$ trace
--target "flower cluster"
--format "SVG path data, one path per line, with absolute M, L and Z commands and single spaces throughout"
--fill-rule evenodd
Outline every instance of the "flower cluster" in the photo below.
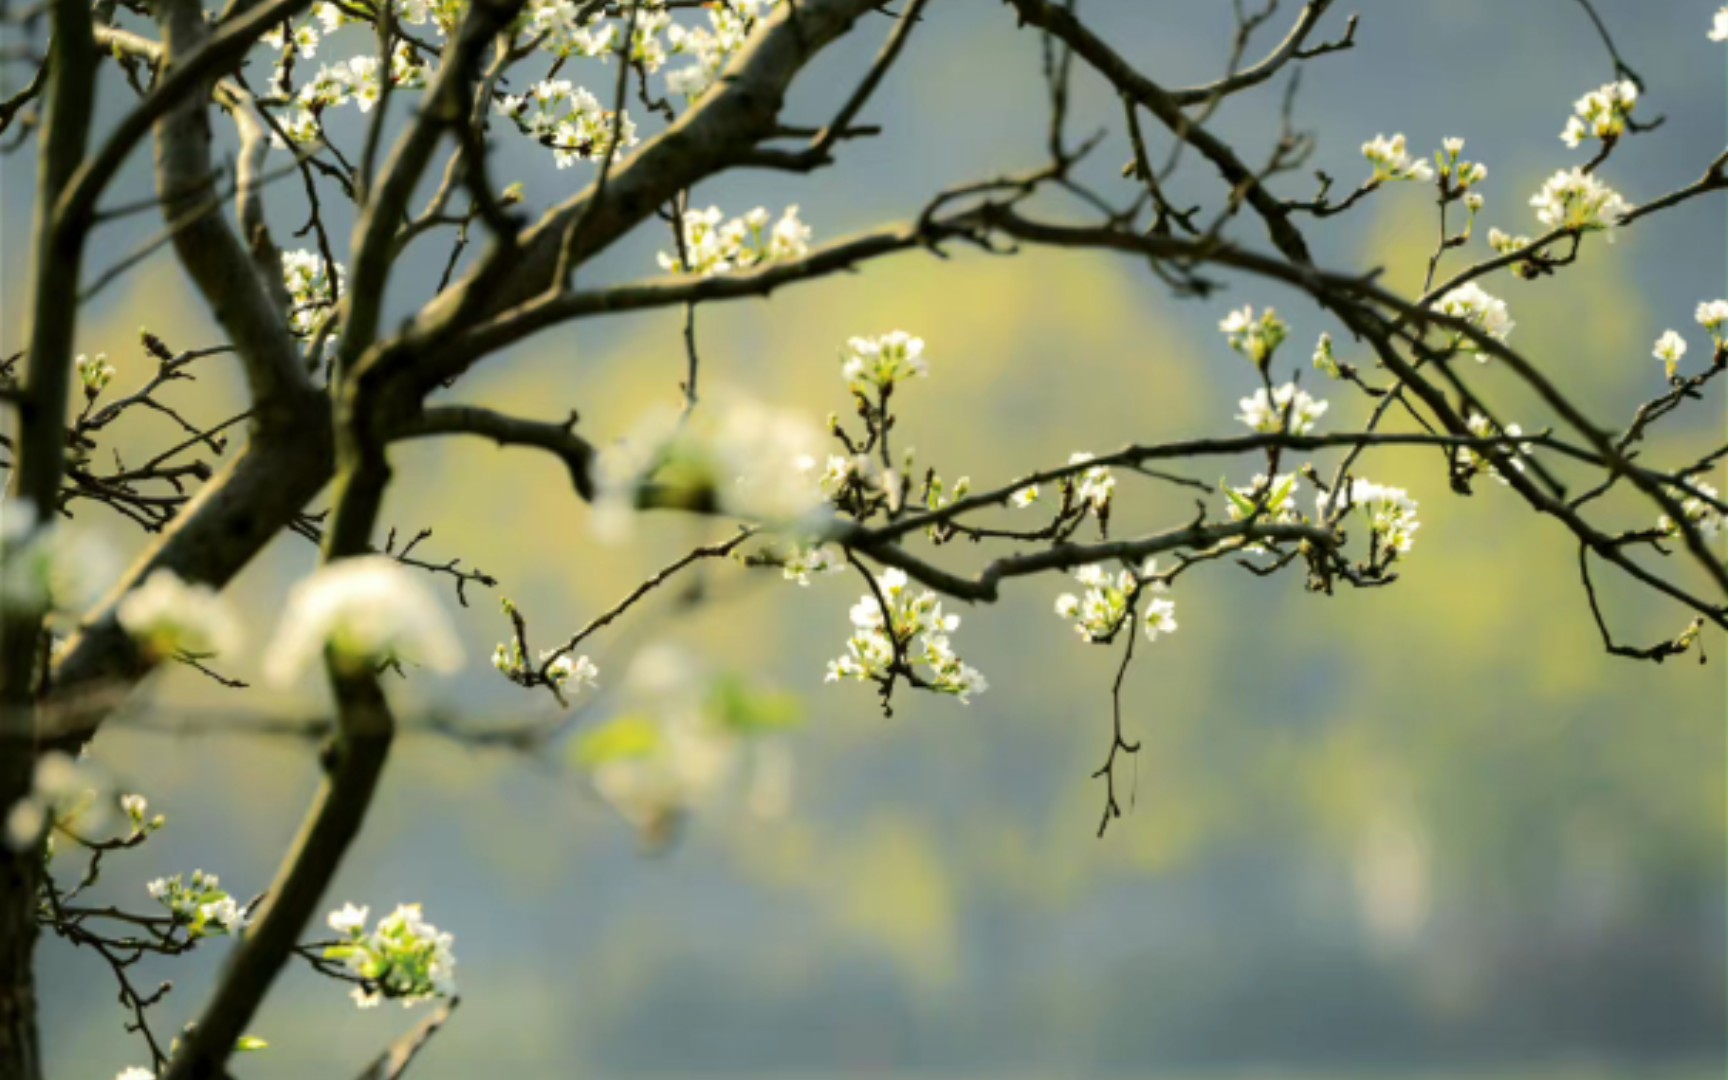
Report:
M 361 113 L 368 113 L 381 98 L 382 90 L 379 59 L 375 56 L 362 54 L 320 68 L 314 78 L 302 85 L 294 95 L 295 109 L 282 125 L 282 132 L 290 143 L 305 145 L 322 139 L 322 117 L 325 111 L 352 102 Z M 392 82 L 397 87 L 410 88 L 425 85 L 426 67 L 404 41 L 393 51 L 389 74 Z M 285 93 L 286 67 L 278 67 L 276 74 L 276 90 Z
M 1167 592 L 1167 584 L 1156 578 L 1156 562 L 1149 559 L 1139 570 L 1124 568 L 1113 576 L 1098 564 L 1089 564 L 1076 570 L 1074 576 L 1085 589 L 1081 595 L 1063 594 L 1056 599 L 1054 611 L 1059 617 L 1073 621 L 1075 632 L 1087 643 L 1113 640 L 1144 588 L 1154 594 Z M 1155 640 L 1159 634 L 1176 631 L 1174 600 L 1160 595 L 1154 595 L 1144 600 L 1146 608 L 1142 615 L 1142 627 L 1150 640 Z
M 540 661 L 547 666 L 545 676 L 558 690 L 576 693 L 598 686 L 599 669 L 587 655 L 574 656 L 560 650 L 545 650 L 540 653 Z M 520 679 L 527 677 L 528 667 L 520 642 L 498 643 L 491 658 L 494 668 L 509 678 Z
M 618 52 L 619 28 L 617 24 L 603 21 L 603 8 L 573 0 L 531 0 L 523 9 L 521 29 L 528 34 L 542 38 L 542 49 L 562 61 L 574 56 L 608 59 Z M 664 11 L 638 9 L 635 49 L 650 70 L 656 70 L 664 61 L 664 52 L 656 36 L 670 19 Z
M 1333 512 L 1340 514 L 1351 509 L 1359 511 L 1369 524 L 1375 546 L 1387 561 L 1408 553 L 1413 545 L 1414 535 L 1420 526 L 1417 516 L 1418 503 L 1403 489 L 1373 483 L 1364 479 L 1352 479 L 1345 488 L 1344 497 L 1335 508 L 1331 505 L 1332 493 L 1322 492 L 1317 496 L 1318 515 L 1325 520 Z
M 1219 328 L 1226 336 L 1229 346 L 1263 368 L 1267 365 L 1276 349 L 1288 337 L 1288 327 L 1272 308 L 1268 308 L 1256 318 L 1253 306 L 1249 305 L 1233 311 L 1219 323 Z
M 176 924 L 184 926 L 192 939 L 237 934 L 249 924 L 246 913 L 228 892 L 221 888 L 217 875 L 194 869 L 189 881 L 179 874 L 151 881 L 146 887 L 149 895 L 165 907 Z
M 169 569 L 158 569 L 140 586 L 128 593 L 117 606 L 117 621 L 151 658 L 160 659 L 184 652 L 199 657 L 232 653 L 237 648 L 241 637 L 239 624 L 228 605 L 215 591 L 202 584 L 187 584 Z
M 310 21 L 292 29 L 289 23 L 285 21 L 275 25 L 261 36 L 259 42 L 265 46 L 282 52 L 281 64 L 285 65 L 289 60 L 297 58 L 310 59 L 314 57 L 321 38 L 319 31 Z
M 1261 433 L 1288 432 L 1295 435 L 1307 435 L 1313 430 L 1318 420 L 1328 409 L 1328 403 L 1311 396 L 1291 382 L 1274 388 L 1270 393 L 1264 388 L 1257 390 L 1254 395 L 1239 400 L 1241 411 L 1236 417 L 1254 431 Z
M 1633 208 L 1616 192 L 1592 175 L 1576 167 L 1570 170 L 1558 170 L 1530 200 L 1530 205 L 1536 209 L 1538 220 L 1550 229 L 1564 229 L 1574 232 L 1605 231 L 1610 242 L 1614 239 L 1613 230 Z
M 579 161 L 602 159 L 614 152 L 614 136 L 619 147 L 631 147 L 637 144 L 636 128 L 629 116 L 605 109 L 592 93 L 565 80 L 546 79 L 534 84 L 524 95 L 503 97 L 497 104 L 497 111 L 514 122 L 521 131 L 554 150 L 556 168 L 566 168 Z
M 841 349 L 841 374 L 854 394 L 873 389 L 883 396 L 890 393 L 896 384 L 914 377 L 928 377 L 928 363 L 923 357 L 925 341 L 899 329 L 874 338 L 856 336 L 849 339 Z
M 1436 153 L 1435 159 L 1440 180 L 1442 199 L 1446 201 L 1462 199 L 1469 214 L 1461 236 L 1468 238 L 1473 229 L 1476 215 L 1484 206 L 1484 196 L 1474 188 L 1487 179 L 1488 171 L 1484 164 L 1461 158 L 1465 140 L 1460 137 L 1449 137 L 1443 140 L 1442 150 Z
M 346 280 L 342 264 L 334 263 L 334 277 L 330 274 L 331 266 L 320 255 L 304 250 L 281 253 L 284 283 L 292 305 L 289 317 L 290 329 L 298 337 L 308 337 L 316 330 L 323 312 L 335 303 L 339 290 L 345 290 Z
M 1408 154 L 1405 136 L 1400 132 L 1390 137 L 1379 135 L 1362 145 L 1362 153 L 1374 169 L 1368 184 L 1376 185 L 1389 181 L 1411 180 L 1421 182 L 1428 182 L 1434 178 L 1433 168 L 1425 161 L 1412 159 Z
M 1064 485 L 1072 489 L 1074 499 L 1083 505 L 1102 521 L 1107 517 L 1112 501 L 1116 480 L 1107 466 L 1092 466 L 1082 471 L 1077 478 L 1064 481 Z M 1069 459 L 1069 465 L 1083 464 L 1094 460 L 1094 455 L 1087 452 L 1074 452 Z
M 876 486 L 875 476 L 876 462 L 865 454 L 838 455 L 832 454 L 826 457 L 822 471 L 816 474 L 816 482 L 823 495 L 831 500 L 841 501 L 850 493 L 870 490 Z M 815 473 L 815 458 L 807 455 L 795 462 L 802 472 Z
M 670 53 L 692 57 L 692 65 L 667 73 L 667 90 L 693 100 L 701 96 L 714 82 L 725 65 L 741 48 L 767 7 L 772 7 L 779 0 L 729 0 L 725 3 L 707 5 L 710 27 L 671 25 L 665 32 Z
M 105 353 L 98 352 L 93 358 L 80 353 L 75 360 L 75 370 L 87 399 L 94 399 L 104 390 L 116 373 L 116 369 L 109 363 Z
M 537 27 L 550 31 L 545 47 L 560 58 L 577 55 L 608 61 L 621 51 L 624 21 L 605 22 L 599 17 L 604 7 L 573 0 L 537 0 L 528 9 Z M 626 54 L 629 62 L 651 75 L 659 72 L 667 61 L 667 48 L 660 35 L 667 32 L 673 21 L 662 0 L 645 0 L 632 11 L 634 27 Z M 592 13 L 585 22 L 577 19 L 585 10 Z
M 971 695 L 988 689 L 984 675 L 960 660 L 953 652 L 948 635 L 960 624 L 959 616 L 945 613 L 935 592 L 912 592 L 905 573 L 891 567 L 876 579 L 876 589 L 859 600 L 849 614 L 855 631 L 847 643 L 847 654 L 829 662 L 825 681 L 834 682 L 846 678 L 884 682 L 897 671 L 910 671 L 912 665 L 922 664 L 929 670 L 921 677 L 930 689 L 956 696 L 967 704 Z
M 1637 85 L 1627 79 L 1606 84 L 1580 97 L 1574 104 L 1574 115 L 1569 118 L 1559 137 L 1570 148 L 1576 148 L 1586 139 L 1593 138 L 1605 141 L 1616 139 L 1625 132 L 1629 118 L 1637 103 L 1638 91 Z
M 1460 137 L 1449 137 L 1444 139 L 1442 152 L 1436 156 L 1440 176 L 1449 183 L 1454 191 L 1463 192 L 1484 181 L 1488 174 L 1486 166 L 1481 163 L 1462 159 L 1461 155 L 1466 141 Z
M 676 273 L 691 273 L 707 276 L 800 258 L 808 253 L 812 230 L 799 219 L 797 205 L 788 206 L 778 221 L 773 221 L 766 208 L 758 207 L 741 217 L 726 219 L 720 209 L 712 206 L 705 210 L 686 210 L 683 215 L 683 244 L 681 253 L 658 252 L 657 260 L 661 268 Z
M 1728 526 L 1721 511 L 1712 503 L 1719 500 L 1719 494 L 1714 487 L 1701 481 L 1691 479 L 1690 486 L 1705 497 L 1689 496 L 1680 504 L 1684 519 L 1695 528 L 1706 541 L 1714 541 Z M 1680 528 L 1668 515 L 1661 515 L 1657 527 L 1663 534 L 1672 536 L 1680 534 Z
M 369 934 L 365 928 L 370 908 L 347 904 L 327 917 L 328 924 L 342 939 L 324 950 L 324 959 L 341 963 L 363 984 L 354 988 L 351 996 L 360 1008 L 374 1007 L 384 998 L 400 999 L 406 1007 L 434 997 L 448 997 L 455 994 L 453 936 L 424 921 L 420 904 L 403 904 L 378 922 Z
M 1526 468 L 1521 457 L 1529 452 L 1528 443 L 1517 443 L 1510 446 L 1504 445 L 1480 451 L 1471 447 L 1459 447 L 1455 454 L 1456 469 L 1461 475 L 1470 476 L 1486 473 L 1503 484 L 1509 483 L 1497 468 L 1496 462 L 1509 462 L 1514 470 L 1521 472 Z M 1503 430 L 1497 428 L 1489 418 L 1479 412 L 1471 412 L 1466 421 L 1469 432 L 1478 439 L 1505 437 L 1516 438 L 1523 433 L 1517 424 L 1507 424 Z
M 1434 304 L 1434 310 L 1442 315 L 1461 320 L 1492 339 L 1503 342 L 1508 338 L 1515 325 L 1504 302 L 1483 290 L 1475 282 L 1467 282 L 1442 294 Z M 1452 344 L 1454 348 L 1463 341 L 1463 334 L 1453 334 Z M 1480 361 L 1487 361 L 1487 354 L 1478 351 L 1475 357 Z
M 266 660 L 266 678 L 279 685 L 290 682 L 328 652 L 340 669 L 356 674 L 389 663 L 414 662 L 445 673 L 460 667 L 463 655 L 453 629 L 430 588 L 394 559 L 377 555 L 344 559 L 327 564 L 296 584 L 289 595 L 283 618 Z
M 149 802 L 145 796 L 135 793 L 127 793 L 121 795 L 117 801 L 131 828 L 131 832 L 133 836 L 159 830 L 166 824 L 166 817 L 162 814 L 149 815 Z
M 812 575 L 838 573 L 845 569 L 845 560 L 843 551 L 838 545 L 830 543 L 815 543 L 804 545 L 794 544 L 786 551 L 781 563 L 784 578 L 795 582 L 801 586 L 809 586 Z

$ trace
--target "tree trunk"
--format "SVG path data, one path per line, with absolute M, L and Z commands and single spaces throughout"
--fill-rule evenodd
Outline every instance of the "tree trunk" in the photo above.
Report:
M 0 1080 L 39 1080 L 42 1076 L 36 1017 L 37 1007 L 32 956 L 37 936 L 35 915 L 41 863 L 38 848 L 17 852 L 0 836 Z M 0 817 L 5 814 L 17 797 L 30 791 L 33 754 L 27 740 L 0 738 Z

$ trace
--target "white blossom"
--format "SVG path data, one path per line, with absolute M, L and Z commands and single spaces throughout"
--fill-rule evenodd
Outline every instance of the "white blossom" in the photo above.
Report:
M 355 905 L 348 901 L 338 910 L 330 913 L 327 917 L 327 923 L 330 929 L 343 936 L 351 936 L 364 928 L 369 914 L 369 907 Z
M 1010 495 L 1009 502 L 1012 507 L 1018 509 L 1028 508 L 1037 503 L 1040 498 L 1040 489 L 1038 484 L 1029 484 L 1018 489 Z
M 120 796 L 118 801 L 122 810 L 135 825 L 141 825 L 145 820 L 148 810 L 148 801 L 145 796 L 135 793 L 128 793 Z
M 1653 352 L 1654 357 L 1664 361 L 1667 378 L 1673 379 L 1677 372 L 1678 366 L 1688 347 L 1683 337 L 1676 330 L 1668 329 L 1656 340 Z
M 1467 282 L 1442 295 L 1434 304 L 1434 310 L 1446 316 L 1462 320 L 1492 339 L 1504 343 L 1515 326 L 1504 302 L 1483 290 L 1474 282 Z M 1459 345 L 1464 340 L 1462 333 L 1453 335 L 1453 346 Z M 1487 353 L 1477 352 L 1476 359 L 1485 362 L 1488 358 Z
M 812 230 L 799 219 L 799 207 L 791 204 L 771 227 L 769 211 L 759 207 L 742 216 L 728 219 L 718 207 L 711 206 L 705 210 L 690 209 L 683 213 L 682 252 L 659 252 L 656 258 L 662 269 L 675 273 L 691 273 L 708 276 L 800 258 L 807 254 Z
M 80 834 L 90 835 L 105 825 L 112 798 L 106 776 L 86 763 L 60 751 L 47 751 L 36 759 L 29 792 L 6 810 L 6 841 L 15 850 L 24 850 L 37 841 L 50 826 L 57 822 L 66 827 L 75 826 Z
M 41 613 L 79 610 L 91 605 L 109 585 L 117 572 L 117 562 L 111 550 L 88 533 L 55 520 L 41 521 L 31 501 L 0 496 L 0 609 Z
M 1267 365 L 1276 349 L 1288 337 L 1288 327 L 1277 315 L 1275 309 L 1268 308 L 1256 318 L 1252 304 L 1233 311 L 1218 325 L 1226 336 L 1229 346 L 1263 368 Z
M 788 550 L 781 563 L 784 578 L 806 587 L 810 584 L 812 575 L 838 573 L 846 569 L 843 551 L 839 546 L 831 543 L 794 545 Z
M 1175 601 L 1167 597 L 1154 595 L 1145 601 L 1145 610 L 1142 616 L 1142 627 L 1149 641 L 1156 641 L 1161 634 L 1170 634 L 1176 632 L 1178 625 L 1175 618 Z M 1161 590 L 1165 587 L 1162 582 L 1156 582 L 1153 588 Z
M 905 573 L 891 567 L 876 579 L 876 589 L 862 597 L 851 609 L 850 618 L 855 630 L 846 643 L 846 654 L 828 664 L 825 681 L 834 682 L 843 679 L 885 681 L 895 668 L 897 645 L 909 670 L 920 664 L 926 669 L 919 673 L 930 689 L 957 697 L 963 703 L 969 703 L 970 697 L 987 689 L 987 682 L 980 672 L 961 661 L 952 648 L 948 635 L 960 624 L 959 616 L 943 612 L 940 598 L 931 591 L 912 592 Z
M 1619 137 L 1625 132 L 1630 115 L 1635 108 L 1638 97 L 1638 87 L 1628 79 L 1606 84 L 1583 95 L 1574 103 L 1574 115 L 1570 117 L 1559 136 L 1569 148 L 1576 148 L 1587 138 L 1606 140 Z
M 1724 326 L 1728 324 L 1728 300 L 1715 300 L 1698 303 L 1695 315 L 1696 322 L 1709 333 L 1714 343 L 1720 348 L 1724 342 Z
M 1239 402 L 1241 411 L 1236 417 L 1252 430 L 1262 433 L 1276 433 L 1288 430 L 1293 435 L 1308 435 L 1328 408 L 1328 403 L 1311 396 L 1291 382 L 1277 387 L 1269 394 L 1264 387 Z
M 1709 500 L 1719 500 L 1719 493 L 1713 486 L 1693 478 L 1689 486 L 1708 498 L 1689 496 L 1682 501 L 1681 508 L 1684 519 L 1694 527 L 1705 541 L 1714 541 L 1723 533 L 1725 526 L 1724 516 Z M 1679 535 L 1681 529 L 1668 515 L 1662 515 L 1658 521 L 1658 530 L 1667 535 Z
M 1713 16 L 1712 27 L 1708 35 L 1708 39 L 1714 42 L 1721 42 L 1728 41 L 1728 5 L 1717 11 Z
M 923 356 L 925 341 L 899 329 L 874 338 L 856 336 L 849 339 L 841 349 L 841 374 L 852 391 L 859 392 L 872 389 L 880 393 L 888 392 L 898 383 L 914 377 L 928 378 L 928 364 Z
M 1338 509 L 1348 508 L 1359 513 L 1368 523 L 1378 549 L 1390 559 L 1408 553 L 1413 545 L 1414 535 L 1420 526 L 1417 516 L 1418 503 L 1403 489 L 1378 484 L 1359 478 L 1350 480 Z M 1330 503 L 1333 493 L 1323 492 L 1316 497 L 1319 516 L 1325 520 L 1333 508 Z
M 1540 222 L 1551 229 L 1566 229 L 1574 232 L 1605 231 L 1610 242 L 1614 239 L 1614 229 L 1633 208 L 1616 192 L 1579 167 L 1556 172 L 1530 200 Z
M 1425 182 L 1432 180 L 1434 175 L 1432 167 L 1425 161 L 1411 159 L 1407 151 L 1407 143 L 1404 135 L 1400 133 L 1389 137 L 1379 135 L 1362 145 L 1362 153 L 1374 168 L 1369 184 L 1378 184 L 1383 182 L 1410 180 Z
M 186 583 L 169 569 L 155 570 L 144 583 L 127 594 L 116 608 L 117 621 L 151 657 L 161 658 L 184 652 L 197 656 L 230 655 L 237 650 L 241 637 L 240 625 L 226 601 L 207 585 Z
M 368 670 L 391 660 L 416 664 L 447 673 L 461 667 L 462 651 L 446 614 L 427 584 L 392 558 L 378 555 L 343 559 L 324 565 L 294 587 L 265 661 L 266 676 L 273 683 L 283 686 L 317 663 L 328 647 L 338 666 L 351 671 Z
M 106 353 L 99 352 L 92 357 L 78 353 L 74 363 L 75 369 L 87 398 L 95 399 L 116 374 L 116 370 L 108 361 Z
M 1488 174 L 1486 166 L 1481 163 L 1460 159 L 1466 141 L 1459 137 L 1449 137 L 1443 141 L 1443 151 L 1437 158 L 1440 163 L 1440 174 L 1453 182 L 1457 191 L 1465 191 L 1485 180 Z M 1472 211 L 1480 209 L 1480 196 L 1476 196 L 1476 204 L 1469 207 Z
M 690 27 L 674 24 L 667 28 L 667 45 L 671 54 L 691 57 L 694 61 L 690 66 L 668 73 L 667 90 L 693 100 L 701 96 L 713 83 L 730 58 L 738 52 L 766 8 L 773 6 L 779 0 L 730 0 L 729 3 L 708 5 L 709 27 Z
M 1123 568 L 1113 575 L 1098 564 L 1088 564 L 1077 569 L 1073 576 L 1084 588 L 1080 594 L 1062 594 L 1055 602 L 1055 613 L 1060 617 L 1072 621 L 1076 632 L 1083 641 L 1094 642 L 1113 639 L 1144 589 L 1156 594 L 1167 591 L 1167 584 L 1155 579 L 1156 563 L 1149 559 L 1139 570 Z M 1159 633 L 1174 632 L 1174 600 L 1154 595 L 1143 599 L 1146 605 L 1144 626 L 1149 638 L 1155 640 Z
M 370 909 L 349 904 L 327 916 L 327 922 L 343 939 L 325 949 L 324 959 L 342 963 L 351 974 L 365 981 L 350 994 L 360 1008 L 371 1008 L 385 998 L 400 999 L 406 1007 L 434 997 L 449 997 L 455 994 L 453 937 L 425 921 L 420 904 L 401 904 L 367 933 L 364 922 Z
M 498 112 L 514 121 L 521 131 L 554 150 L 554 162 L 560 170 L 580 161 L 603 159 L 613 152 L 615 127 L 619 147 L 628 148 L 637 144 L 636 126 L 627 114 L 617 115 L 605 108 L 592 93 L 565 80 L 548 79 L 536 83 L 523 95 L 505 97 L 497 103 Z
M 1459 471 L 1468 475 L 1485 472 L 1504 485 L 1508 483 L 1495 462 L 1509 462 L 1515 471 L 1523 472 L 1526 466 L 1521 458 L 1531 450 L 1529 443 L 1516 443 L 1480 450 L 1470 447 L 1458 447 L 1454 457 Z M 1502 437 L 1516 438 L 1523 433 L 1517 424 L 1509 424 L 1501 431 L 1485 415 L 1472 411 L 1465 422 L 1472 436 L 1483 439 Z
M 315 252 L 297 250 L 283 252 L 281 257 L 284 281 L 291 303 L 289 319 L 291 331 L 298 337 L 308 337 L 314 333 L 324 314 L 336 302 L 337 290 L 346 293 L 345 270 L 339 262 L 334 264 L 334 283 L 327 263 Z
M 148 894 L 165 908 L 176 923 L 184 926 L 189 936 L 196 938 L 239 934 L 249 923 L 246 914 L 228 892 L 222 888 L 218 876 L 195 869 L 188 879 L 179 874 L 151 881 L 146 887 Z
M 555 657 L 547 668 L 547 677 L 560 688 L 570 692 L 578 692 L 598 686 L 598 666 L 587 655 L 573 656 L 566 653 Z M 546 660 L 551 653 L 542 653 L 542 661 Z
M 776 526 L 800 527 L 818 524 L 827 517 L 821 490 L 811 468 L 821 433 L 800 413 L 768 406 L 748 398 L 715 394 L 707 407 L 685 421 L 672 409 L 655 410 L 639 421 L 631 435 L 601 452 L 596 469 L 595 526 L 604 539 L 618 539 L 625 535 L 639 496 L 652 488 L 658 504 L 710 508 Z
M 1335 355 L 1331 334 L 1322 332 L 1319 337 L 1312 358 L 1313 366 L 1327 376 L 1334 379 L 1342 378 L 1343 374 Z
M 124 1069 L 116 1075 L 115 1080 L 156 1080 L 157 1073 L 147 1068 L 136 1066 L 132 1066 Z
M 1064 482 L 1072 485 L 1076 499 L 1092 511 L 1095 516 L 1103 517 L 1109 511 L 1116 481 L 1107 466 L 1093 466 L 1082 471 L 1077 478 Z M 1087 452 L 1074 452 L 1069 459 L 1069 465 L 1082 464 L 1094 460 L 1094 455 Z

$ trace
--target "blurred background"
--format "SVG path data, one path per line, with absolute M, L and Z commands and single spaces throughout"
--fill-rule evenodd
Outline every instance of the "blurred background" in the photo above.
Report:
M 1023 580 L 993 608 L 965 609 L 954 644 L 992 683 L 971 705 L 905 697 L 885 719 L 866 687 L 822 685 L 823 663 L 842 649 L 856 578 L 824 577 L 807 589 L 718 564 L 697 608 L 668 595 L 595 642 L 603 689 L 577 729 L 628 706 L 626 670 L 646 640 L 672 641 L 692 663 L 794 691 L 803 703 L 786 812 L 765 818 L 741 794 L 713 801 L 656 853 L 588 787 L 560 745 L 532 755 L 409 734 L 332 896 L 384 909 L 415 899 L 456 939 L 463 1004 L 414 1069 L 419 1077 L 1365 1077 L 1600 1078 L 1720 1076 L 1725 1062 L 1723 641 L 1659 667 L 1605 656 L 1577 583 L 1574 547 L 1494 483 L 1452 498 L 1437 455 L 1379 452 L 1361 470 L 1421 499 L 1423 528 L 1396 587 L 1328 598 L 1219 564 L 1184 576 L 1175 591 L 1181 632 L 1140 651 L 1126 683 L 1127 815 L 1096 839 L 1115 650 L 1085 648 L 1050 609 L 1066 581 Z M 1226 430 L 1253 377 L 1213 328 L 1231 306 L 1274 303 L 1292 324 L 1296 369 L 1328 321 L 1297 297 L 1244 280 L 1208 301 L 1175 301 L 1139 264 L 1031 251 L 1015 258 L 899 256 L 864 273 L 700 314 L 704 381 L 821 415 L 846 408 L 834 352 L 847 336 L 905 329 L 925 337 L 933 376 L 904 393 L 898 439 L 944 472 L 990 486 L 1088 449 Z M 1479 231 L 1535 232 L 1527 198 L 1550 172 L 1582 161 L 1556 138 L 1575 98 L 1613 75 L 1605 49 L 1573 0 L 1363 4 L 1357 47 L 1305 67 L 1297 117 L 1321 139 L 1314 164 L 1353 185 L 1363 139 L 1402 130 L 1418 154 L 1457 134 L 1490 170 Z M 485 659 L 509 631 L 496 597 L 514 597 L 542 644 L 563 638 L 672 556 L 724 528 L 661 518 L 622 548 L 598 544 L 557 463 L 469 440 L 403 449 L 386 518 L 403 530 L 434 529 L 421 554 L 475 563 L 502 581 L 462 610 L 439 582 L 469 649 L 466 674 L 399 684 L 403 712 L 503 726 L 551 715 L 549 704 L 495 676 Z M 796 202 L 820 241 L 915 212 L 938 187 L 1041 163 L 1046 129 L 1037 41 L 991 0 L 941 0 L 865 116 L 886 129 L 813 177 L 729 176 L 693 194 L 732 213 Z M 109 727 L 91 753 L 170 817 L 156 840 L 107 864 L 103 895 L 139 907 L 146 879 L 202 866 L 243 895 L 264 889 L 318 779 L 310 742 L 245 733 L 260 715 L 318 716 L 323 695 L 225 691 L 181 669 L 143 690 L 156 721 L 197 723 L 199 735 Z M 1513 341 L 1605 421 L 1662 388 L 1650 343 L 1669 325 L 1697 339 L 1691 310 L 1724 289 L 1724 207 L 1712 199 L 1640 224 L 1554 281 L 1489 283 L 1518 320 Z M 675 401 L 684 363 L 677 312 L 562 328 L 485 365 L 451 396 L 551 420 L 577 407 L 592 438 L 621 435 L 645 408 Z M 1649 81 L 1638 115 L 1667 122 L 1618 150 L 1603 175 L 1636 204 L 1692 181 L 1724 144 L 1723 47 L 1704 38 L 1715 5 L 1693 0 L 1599 0 L 1625 58 Z M 253 1027 L 272 1047 L 238 1063 L 247 1077 L 349 1076 L 421 1014 L 358 1010 L 338 987 L 298 968 L 280 981 Z M 50 939 L 41 944 L 45 1034 L 54 1076 L 103 1078 L 141 1059 L 99 960 Z M 140 323 L 184 349 L 220 340 L 170 256 L 160 256 L 89 305 L 78 348 L 109 353 L 121 391 L 145 376 Z M 1215 78 L 1230 45 L 1228 4 L 1092 0 L 1083 7 L 1121 51 L 1169 86 Z M 1385 266 L 1394 285 L 1415 287 L 1434 234 L 1430 198 L 1405 185 L 1310 231 L 1327 266 Z M 34 144 L 3 161 L 3 348 L 20 345 Z M 285 537 L 235 585 L 261 646 L 288 585 L 315 562 L 313 544 Z M 794 122 L 824 118 L 889 26 L 885 18 L 823 59 L 788 104 Z M 525 181 L 530 206 L 548 206 L 591 178 L 502 132 L 495 176 Z M 225 950 L 220 942 L 148 975 L 175 980 L 159 1029 L 194 1017 Z M 1260 159 L 1277 131 L 1279 86 L 1230 102 L 1211 124 Z M 1602 597 L 1627 640 L 1671 638 L 1687 617 L 1611 580 Z M 1122 477 L 1119 532 L 1186 519 L 1191 499 Z M 596 264 L 588 283 L 647 275 L 667 238 L 647 231 Z M 236 374 L 215 364 L 174 399 L 212 419 L 239 400 Z M 1682 414 L 1664 446 L 1696 456 L 1724 431 L 1717 401 Z M 405 312 L 432 292 L 443 243 L 401 269 L 393 300 Z M 1112 95 L 1080 73 L 1073 133 L 1121 122 Z M 135 220 L 104 231 L 91 262 L 104 267 L 156 228 Z M 1332 406 L 1323 430 L 1358 422 L 1364 403 L 1303 376 Z M 129 551 L 142 542 L 96 509 L 78 519 Z M 1210 460 L 1189 471 L 1246 484 L 1253 463 Z M 1095 174 L 1107 178 L 1127 153 L 1115 135 L 1098 151 Z M 146 419 L 124 437 L 160 448 L 172 433 Z M 145 191 L 148 155 L 139 155 L 116 199 Z M 277 237 L 302 222 L 285 184 Z M 1197 172 L 1179 192 L 1214 201 L 1212 178 Z

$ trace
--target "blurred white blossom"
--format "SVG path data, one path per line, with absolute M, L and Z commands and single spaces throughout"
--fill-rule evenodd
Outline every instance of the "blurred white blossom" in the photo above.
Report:
M 322 566 L 292 588 L 281 622 L 266 657 L 265 676 L 276 685 L 285 685 L 319 662 L 327 647 L 340 667 L 353 673 L 400 660 L 449 674 L 462 665 L 462 651 L 447 616 L 427 584 L 391 557 L 377 555 L 343 559 Z
M 120 601 L 116 613 L 117 621 L 150 657 L 163 658 L 182 652 L 199 655 L 233 655 L 241 640 L 240 625 L 226 601 L 207 585 L 186 583 L 169 569 L 155 570 L 143 584 L 131 591 Z

